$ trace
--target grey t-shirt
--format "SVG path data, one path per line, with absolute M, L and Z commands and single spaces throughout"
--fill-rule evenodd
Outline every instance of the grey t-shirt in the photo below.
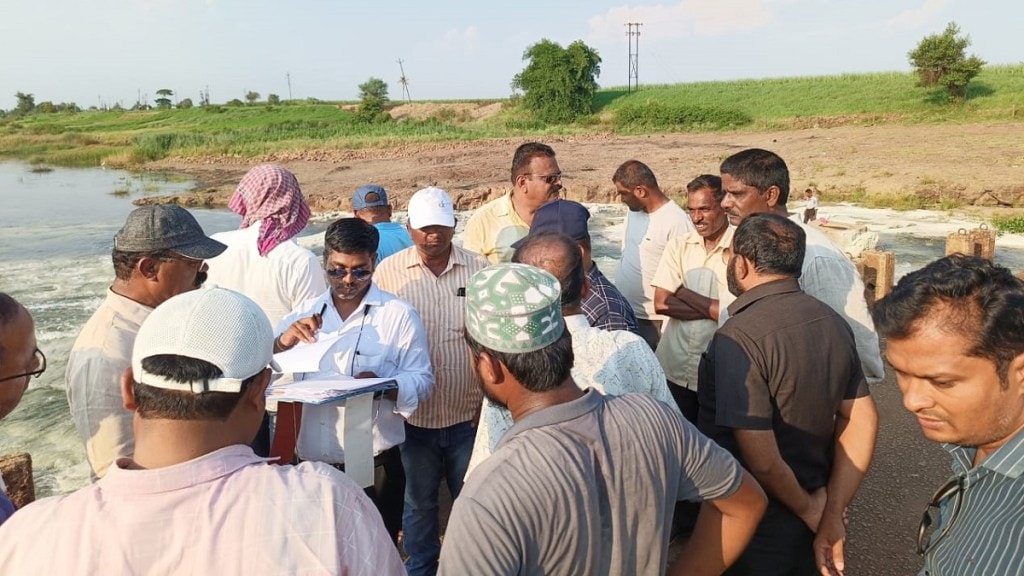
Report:
M 441 555 L 439 574 L 461 575 L 466 574 L 615 574 L 660 575 L 665 571 L 671 515 L 676 501 L 713 499 L 730 495 L 739 488 L 743 472 L 734 458 L 664 404 L 641 394 L 607 397 L 590 390 L 581 399 L 535 412 L 517 422 L 506 434 L 497 450 L 471 474 L 454 506 Z

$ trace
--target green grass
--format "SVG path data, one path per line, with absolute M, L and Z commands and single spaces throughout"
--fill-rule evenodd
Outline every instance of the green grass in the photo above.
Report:
M 764 130 L 852 124 L 1018 121 L 1024 119 L 1024 64 L 985 68 L 970 86 L 967 102 L 948 105 L 941 92 L 915 86 L 916 77 L 909 73 L 879 73 L 813 77 L 690 83 L 667 86 L 645 86 L 631 94 L 616 86 L 599 91 L 594 102 L 595 113 L 572 124 L 552 125 L 538 121 L 523 110 L 516 100 L 504 100 L 500 114 L 479 121 L 443 106 L 474 101 L 429 101 L 442 107 L 427 120 L 403 120 L 379 124 L 360 123 L 339 103 L 310 99 L 273 105 L 196 107 L 184 110 L 92 111 L 75 114 L 38 114 L 0 119 L 0 158 L 24 159 L 38 165 L 93 166 L 131 166 L 171 156 L 195 157 L 224 155 L 258 157 L 276 152 L 316 149 L 349 149 L 390 146 L 411 142 L 434 142 L 615 132 L 622 134 L 670 131 Z

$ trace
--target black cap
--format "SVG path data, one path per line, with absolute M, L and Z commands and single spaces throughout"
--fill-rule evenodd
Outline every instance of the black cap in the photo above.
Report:
M 206 236 L 201 227 L 192 214 L 183 208 L 173 205 L 151 205 L 138 208 L 130 213 L 124 226 L 114 237 L 114 249 L 126 252 L 152 252 L 162 250 L 171 250 L 186 257 L 199 260 L 212 258 L 220 254 L 226 249 L 225 245 Z

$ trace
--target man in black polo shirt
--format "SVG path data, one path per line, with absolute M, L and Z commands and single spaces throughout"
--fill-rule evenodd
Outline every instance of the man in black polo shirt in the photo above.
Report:
M 877 432 L 877 413 L 867 387 L 850 327 L 834 310 L 800 290 L 798 282 L 807 241 L 802 228 L 778 214 L 761 213 L 748 216 L 736 229 L 727 274 L 729 290 L 738 297 L 728 308 L 730 318 L 715 335 L 699 366 L 699 429 L 734 454 L 762 485 L 769 497 L 769 507 L 745 553 L 727 574 L 817 575 L 819 567 L 838 574 L 844 569 L 843 552 L 845 533 L 843 515 L 870 464 Z

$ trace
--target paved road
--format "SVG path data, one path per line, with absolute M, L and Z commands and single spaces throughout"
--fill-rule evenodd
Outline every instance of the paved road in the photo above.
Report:
M 916 574 L 922 565 L 915 551 L 917 530 L 924 507 L 934 492 L 951 474 L 948 455 L 938 445 L 924 439 L 915 418 L 902 407 L 901 394 L 889 369 L 884 382 L 871 388 L 879 410 L 880 428 L 873 466 L 851 507 L 848 548 L 848 575 L 899 576 Z

